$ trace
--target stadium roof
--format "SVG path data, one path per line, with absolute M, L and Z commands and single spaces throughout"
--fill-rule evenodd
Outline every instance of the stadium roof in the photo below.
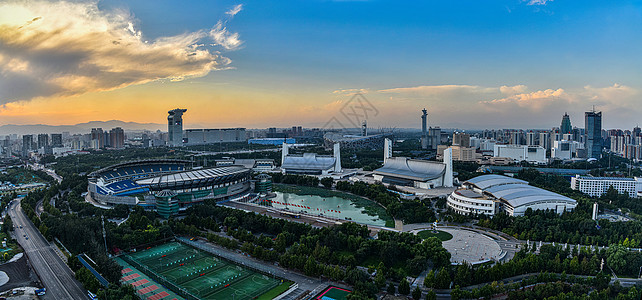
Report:
M 494 197 L 494 198 L 502 200 L 514 208 L 520 206 L 529 205 L 542 202 L 557 203 L 570 203 L 575 204 L 576 200 L 563 196 L 559 194 L 536 187 L 528 185 L 528 182 L 513 178 L 500 175 L 483 175 L 471 179 L 465 182 L 465 184 L 471 184 L 483 190 L 483 193 Z
M 425 181 L 441 177 L 445 172 L 446 167 L 443 163 L 431 161 L 410 159 L 405 157 L 393 157 L 387 159 L 383 167 L 375 170 L 374 173 L 379 175 L 403 178 L 418 181 Z
M 305 153 L 302 155 L 287 155 L 284 159 L 281 168 L 286 170 L 290 169 L 297 170 L 328 170 L 334 168 L 336 158 L 332 156 L 320 156 L 313 153 Z
M 246 168 L 238 166 L 226 166 L 224 167 L 218 167 L 181 172 L 150 178 L 138 180 L 137 179 L 136 184 L 149 186 L 150 189 L 157 190 L 183 188 L 190 188 L 202 186 L 210 186 L 213 184 L 228 182 L 233 180 L 236 178 L 241 178 L 247 176 L 250 170 Z
M 490 187 L 501 185 L 510 184 L 528 184 L 528 182 L 521 180 L 505 176 L 499 175 L 483 175 L 468 180 L 467 182 L 472 184 L 481 189 L 484 190 Z
M 186 160 L 164 159 L 146 159 L 144 160 L 140 160 L 130 161 L 109 166 L 92 172 L 89 176 L 96 176 L 99 174 L 116 169 L 131 166 L 143 165 L 156 164 L 182 164 L 184 165 L 192 162 Z

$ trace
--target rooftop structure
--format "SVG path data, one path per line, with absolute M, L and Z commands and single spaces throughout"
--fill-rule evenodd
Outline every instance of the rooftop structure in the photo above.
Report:
M 231 166 L 192 170 L 187 169 L 188 161 L 168 160 L 144 160 L 119 164 L 98 170 L 90 174 L 88 187 L 89 197 L 100 204 L 105 205 L 115 205 L 120 204 L 137 205 L 154 210 L 158 208 L 158 201 L 160 199 L 163 216 L 167 217 L 168 212 L 183 211 L 193 204 L 209 199 L 220 201 L 247 195 L 250 188 L 249 180 L 251 171 L 241 166 Z
M 290 145 L 283 143 L 282 147 L 282 158 L 281 169 L 284 174 L 299 174 L 322 175 L 326 175 L 332 173 L 337 173 L 342 172 L 340 156 L 340 143 L 334 143 L 334 152 L 333 156 L 323 155 L 319 155 L 315 153 L 305 153 L 301 155 L 293 154 L 289 154 L 289 149 Z
M 374 179 L 386 183 L 404 186 L 410 186 L 418 188 L 429 189 L 437 187 L 453 187 L 452 168 L 452 149 L 447 149 L 444 154 L 444 163 L 440 162 L 406 158 L 408 157 L 392 157 L 391 145 L 392 141 L 386 138 L 384 148 L 384 166 L 374 171 Z

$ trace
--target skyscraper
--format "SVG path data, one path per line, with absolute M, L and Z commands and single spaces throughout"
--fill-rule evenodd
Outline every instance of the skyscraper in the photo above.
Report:
M 118 127 L 111 129 L 109 134 L 110 140 L 110 147 L 120 149 L 124 147 L 124 131 L 121 127 Z
M 169 146 L 182 146 L 183 134 L 183 124 L 182 115 L 188 110 L 182 109 L 177 108 L 168 112 L 168 142 Z
M 33 135 L 24 135 L 22 136 L 23 142 L 22 148 L 23 156 L 27 156 L 30 150 L 33 150 Z
M 39 149 L 45 148 L 49 146 L 49 138 L 48 134 L 38 134 L 37 147 Z
M 62 139 L 62 134 L 51 134 L 51 146 L 54 147 L 61 147 L 63 146 Z
M 572 133 L 572 128 L 570 118 L 568 114 L 566 113 L 565 113 L 562 119 L 561 125 L 560 128 L 560 133 L 563 134 L 568 134 Z
M 105 147 L 105 134 L 102 128 L 92 128 L 91 131 L 91 148 L 96 149 L 100 149 Z
M 585 112 L 585 127 L 586 141 L 585 139 L 587 154 L 588 158 L 594 158 L 599 159 L 601 155 L 602 149 L 602 139 L 601 135 L 602 127 L 602 112 L 595 112 L 594 110 L 589 112 Z

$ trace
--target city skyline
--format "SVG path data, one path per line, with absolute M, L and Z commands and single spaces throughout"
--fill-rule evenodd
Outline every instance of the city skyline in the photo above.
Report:
M 500 128 L 547 128 L 559 126 L 560 116 L 567 111 L 574 126 L 583 127 L 583 114 L 594 106 L 604 113 L 603 128 L 634 128 L 642 111 L 638 104 L 642 84 L 634 79 L 640 77 L 640 5 L 633 2 L 607 3 L 586 0 L 580 7 L 561 1 L 513 1 L 490 3 L 400 3 L 381 1 L 337 1 L 260 3 L 227 1 L 181 5 L 165 0 L 152 7 L 145 3 L 122 1 L 80 2 L 10 1 L 0 2 L 0 124 L 69 124 L 108 119 L 164 124 L 167 111 L 181 106 L 188 109 L 184 126 L 265 128 L 292 126 L 323 127 L 357 91 L 363 93 L 380 113 L 367 121 L 371 127 L 420 128 L 420 109 L 428 109 L 428 126 L 469 129 Z

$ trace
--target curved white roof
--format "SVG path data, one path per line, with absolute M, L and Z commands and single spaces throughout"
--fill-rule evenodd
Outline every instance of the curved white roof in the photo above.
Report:
M 446 167 L 443 163 L 432 161 L 411 159 L 404 157 L 393 157 L 387 159 L 383 167 L 375 170 L 374 173 L 379 175 L 404 178 L 419 181 L 425 181 L 441 177 L 445 172 Z
M 483 175 L 467 180 L 464 184 L 472 185 L 480 189 L 485 193 L 490 195 L 497 199 L 501 200 L 514 208 L 521 206 L 528 206 L 544 202 L 553 203 L 576 204 L 576 200 L 567 197 L 559 194 L 536 187 L 528 185 L 528 182 L 513 178 L 500 175 Z
M 305 153 L 302 155 L 287 155 L 283 160 L 281 168 L 286 170 L 290 169 L 297 170 L 328 170 L 333 168 L 336 162 L 336 158 L 332 156 L 320 156 L 315 153 Z
M 503 185 L 518 184 L 528 184 L 528 182 L 522 180 L 516 179 L 509 177 L 501 176 L 501 178 L 488 178 L 481 180 L 478 181 L 474 183 L 473 184 L 479 188 L 484 190 L 491 187 Z M 483 176 L 479 176 L 477 177 L 482 177 L 487 175 L 481 175 Z

